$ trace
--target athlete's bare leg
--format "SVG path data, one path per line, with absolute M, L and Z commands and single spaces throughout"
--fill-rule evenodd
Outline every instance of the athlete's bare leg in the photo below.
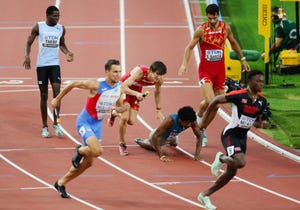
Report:
M 220 159 L 222 162 L 227 164 L 227 168 L 223 174 L 219 176 L 215 183 L 202 193 L 203 196 L 209 196 L 226 185 L 236 174 L 238 169 L 244 167 L 246 163 L 244 153 L 237 153 L 239 154 L 235 154 L 231 157 L 225 156 L 221 156 Z
M 43 85 L 39 85 L 40 93 L 40 107 L 41 115 L 42 119 L 43 127 L 48 127 L 47 122 L 47 108 L 48 92 L 48 86 Z
M 135 122 L 137 117 L 138 111 L 130 107 L 127 111 L 123 112 L 120 119 L 119 129 L 119 133 L 120 139 L 119 139 L 121 144 L 126 144 L 125 139 L 126 132 L 127 128 L 127 125 L 133 125 Z
M 91 167 L 93 162 L 95 158 L 99 156 L 103 153 L 103 149 L 100 143 L 96 137 L 97 136 L 90 136 L 86 141 L 88 146 L 83 146 L 79 148 L 79 151 L 83 158 L 78 168 L 75 168 L 73 165 L 66 174 L 58 180 L 58 186 L 62 186 L 66 184 L 84 172 L 87 168 Z
M 199 117 L 202 117 L 208 106 L 211 101 L 212 101 L 215 96 L 219 95 L 224 94 L 224 90 L 213 90 L 212 85 L 211 83 L 206 83 L 204 84 L 203 84 L 201 88 L 202 88 L 202 94 L 203 92 L 204 99 L 200 104 L 198 114 Z M 211 115 L 209 115 L 208 120 L 208 126 L 215 117 L 217 113 L 219 106 L 218 106 L 213 110 Z
M 215 97 L 215 93 L 214 93 L 212 84 L 210 83 L 206 83 L 201 86 L 202 94 L 204 99 L 200 102 L 199 109 L 198 113 L 197 113 L 199 117 L 202 117 L 207 108 L 209 104 L 213 99 Z

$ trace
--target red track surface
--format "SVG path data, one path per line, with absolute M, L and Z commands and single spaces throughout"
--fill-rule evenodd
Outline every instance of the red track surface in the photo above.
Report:
M 0 15 L 1 44 L 0 53 L 1 57 L 0 100 L 0 133 L 1 137 L 0 148 L 0 209 L 100 209 L 188 209 L 201 209 L 196 196 L 216 179 L 211 176 L 209 166 L 205 163 L 211 163 L 216 152 L 222 149 L 219 138 L 220 133 L 226 122 L 218 116 L 208 129 L 209 145 L 201 151 L 202 162 L 196 162 L 179 150 L 166 148 L 165 152 L 174 160 L 169 163 L 161 163 L 155 154 L 137 147 L 133 142 L 134 137 L 147 137 L 149 129 L 139 122 L 128 128 L 127 142 L 129 146 L 130 155 L 124 158 L 118 154 L 118 127 L 109 128 L 104 124 L 103 142 L 105 149 L 104 154 L 87 172 L 66 186 L 73 199 L 61 199 L 52 187 L 53 182 L 67 171 L 75 144 L 72 140 L 80 141 L 75 129 L 75 114 L 79 113 L 85 101 L 86 91 L 75 90 L 65 98 L 62 105 L 62 124 L 68 134 L 61 138 L 53 137 L 47 140 L 40 138 L 41 124 L 39 105 L 39 94 L 36 84 L 35 66 L 30 72 L 22 68 L 24 46 L 31 27 L 37 20 L 44 20 L 44 9 L 55 1 L 22 1 L 14 0 L 6 1 L 0 0 L 1 5 L 5 5 Z M 182 105 L 192 105 L 196 110 L 201 97 L 197 82 L 196 64 L 194 58 L 190 59 L 189 72 L 183 77 L 178 77 L 177 73 L 182 57 L 183 50 L 190 38 L 183 1 L 179 0 L 125 0 L 125 39 L 126 71 L 138 64 L 150 65 L 154 60 L 162 60 L 168 65 L 168 72 L 163 90 L 162 108 L 165 114 L 173 113 Z M 103 77 L 103 65 L 108 58 L 120 58 L 120 28 L 119 1 L 115 0 L 64 0 L 60 6 L 61 12 L 61 23 L 67 27 L 66 41 L 69 47 L 75 54 L 75 61 L 71 63 L 62 62 L 62 76 L 65 81 L 72 79 Z M 281 156 L 250 140 L 248 140 L 247 166 L 239 172 L 237 177 L 223 189 L 211 196 L 212 201 L 219 209 L 242 210 L 277 209 L 299 209 L 300 168 L 298 163 Z M 154 117 L 153 93 L 141 106 L 140 117 L 153 128 L 159 124 Z M 194 154 L 195 141 L 191 131 L 186 131 L 180 138 L 179 146 L 187 153 Z M 33 46 L 32 59 L 35 64 L 36 47 Z M 22 80 L 23 84 L 15 84 L 11 80 Z M 3 83 L 10 80 L 10 84 Z

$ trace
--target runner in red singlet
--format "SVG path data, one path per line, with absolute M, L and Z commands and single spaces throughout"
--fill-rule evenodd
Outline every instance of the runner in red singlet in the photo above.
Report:
M 149 68 L 141 65 L 137 66 L 132 70 L 123 76 L 121 77 L 120 81 L 123 82 L 124 91 L 127 97 L 124 100 L 124 104 L 128 106 L 127 111 L 123 112 L 120 116 L 119 132 L 120 138 L 119 147 L 120 155 L 128 155 L 127 146 L 126 147 L 125 137 L 127 125 L 132 125 L 135 123 L 139 109 L 139 103 L 136 103 L 137 100 L 141 101 L 145 98 L 143 95 L 143 86 L 155 86 L 154 95 L 155 102 L 156 108 L 156 118 L 162 121 L 164 117 L 161 111 L 160 100 L 161 86 L 163 83 L 163 78 L 162 76 L 166 74 L 167 68 L 163 62 L 159 61 L 154 61 Z M 111 115 L 114 117 L 118 115 L 114 110 Z M 113 123 L 112 121 L 111 127 Z
M 182 64 L 177 74 L 181 75 L 187 71 L 187 66 L 193 49 L 199 42 L 201 51 L 201 59 L 199 67 L 199 84 L 202 90 L 204 100 L 200 104 L 198 114 L 198 122 L 200 122 L 201 118 L 206 110 L 208 105 L 216 95 L 224 94 L 225 73 L 224 50 L 225 41 L 228 39 L 233 49 L 241 59 L 244 70 L 249 71 L 250 67 L 242 53 L 241 48 L 233 36 L 229 25 L 219 20 L 219 7 L 215 4 L 209 4 L 206 9 L 206 13 L 208 21 L 199 26 L 196 30 L 191 41 L 190 41 L 185 50 Z M 213 113 L 208 120 L 209 124 L 211 122 L 217 113 L 218 107 L 216 107 Z M 207 139 L 203 129 L 203 146 L 206 146 Z

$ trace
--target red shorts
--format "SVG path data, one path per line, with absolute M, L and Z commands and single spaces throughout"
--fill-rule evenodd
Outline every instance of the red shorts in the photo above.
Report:
M 139 106 L 140 108 L 139 104 L 136 104 L 137 97 L 135 96 L 130 95 L 126 94 L 126 96 L 123 102 L 125 103 L 129 103 L 131 108 L 136 109 L 134 110 L 139 111 Z M 130 86 L 129 88 L 133 90 L 141 93 L 142 92 L 142 88 L 144 87 L 140 86 Z
M 199 84 L 210 83 L 213 85 L 213 89 L 216 90 L 224 90 L 226 76 L 225 75 L 225 65 L 224 61 L 214 62 L 201 61 L 198 71 L 199 77 Z

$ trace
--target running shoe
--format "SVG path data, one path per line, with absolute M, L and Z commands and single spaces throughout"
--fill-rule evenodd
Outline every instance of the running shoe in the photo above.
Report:
M 42 130 L 42 137 L 45 138 L 49 138 L 50 136 L 50 134 L 48 130 L 48 127 L 44 127 Z
M 55 188 L 58 192 L 62 198 L 70 198 L 71 197 L 66 191 L 65 186 L 60 186 L 58 185 L 58 181 L 56 181 L 54 185 Z
M 196 112 L 196 118 L 197 124 L 200 124 L 202 121 L 202 117 L 199 117 Z
M 60 125 L 53 125 L 53 128 L 55 132 L 55 135 L 59 137 L 63 136 L 63 133 Z
M 76 168 L 78 168 L 80 164 L 80 162 L 83 157 L 79 152 L 80 151 L 78 151 L 81 146 L 82 145 L 78 144 L 75 149 L 75 152 L 72 158 L 72 165 Z
M 125 156 L 129 155 L 128 154 L 127 147 L 125 143 L 120 143 L 119 145 L 119 149 L 120 155 Z
M 201 192 L 198 196 L 198 200 L 204 205 L 207 210 L 215 210 L 216 208 L 217 207 L 213 205 L 210 200 L 209 196 L 203 196 Z
M 109 112 L 109 117 L 107 121 L 108 126 L 111 127 L 112 127 L 116 118 L 116 116 L 113 116 L 112 112 L 116 109 L 115 108 L 114 106 L 111 106 Z
M 169 145 L 175 147 L 177 147 L 178 143 L 178 136 L 176 136 L 176 137 L 171 139 Z
M 203 128 L 201 129 L 202 137 L 202 147 L 206 147 L 208 140 L 206 135 L 205 128 Z
M 222 167 L 225 164 L 221 162 L 220 157 L 224 154 L 221 152 L 217 152 L 216 157 L 215 155 L 215 159 L 211 166 L 211 172 L 214 176 L 218 176 L 219 171 Z
M 142 140 L 141 138 L 136 138 L 135 141 L 136 143 L 140 145 L 140 144 Z

